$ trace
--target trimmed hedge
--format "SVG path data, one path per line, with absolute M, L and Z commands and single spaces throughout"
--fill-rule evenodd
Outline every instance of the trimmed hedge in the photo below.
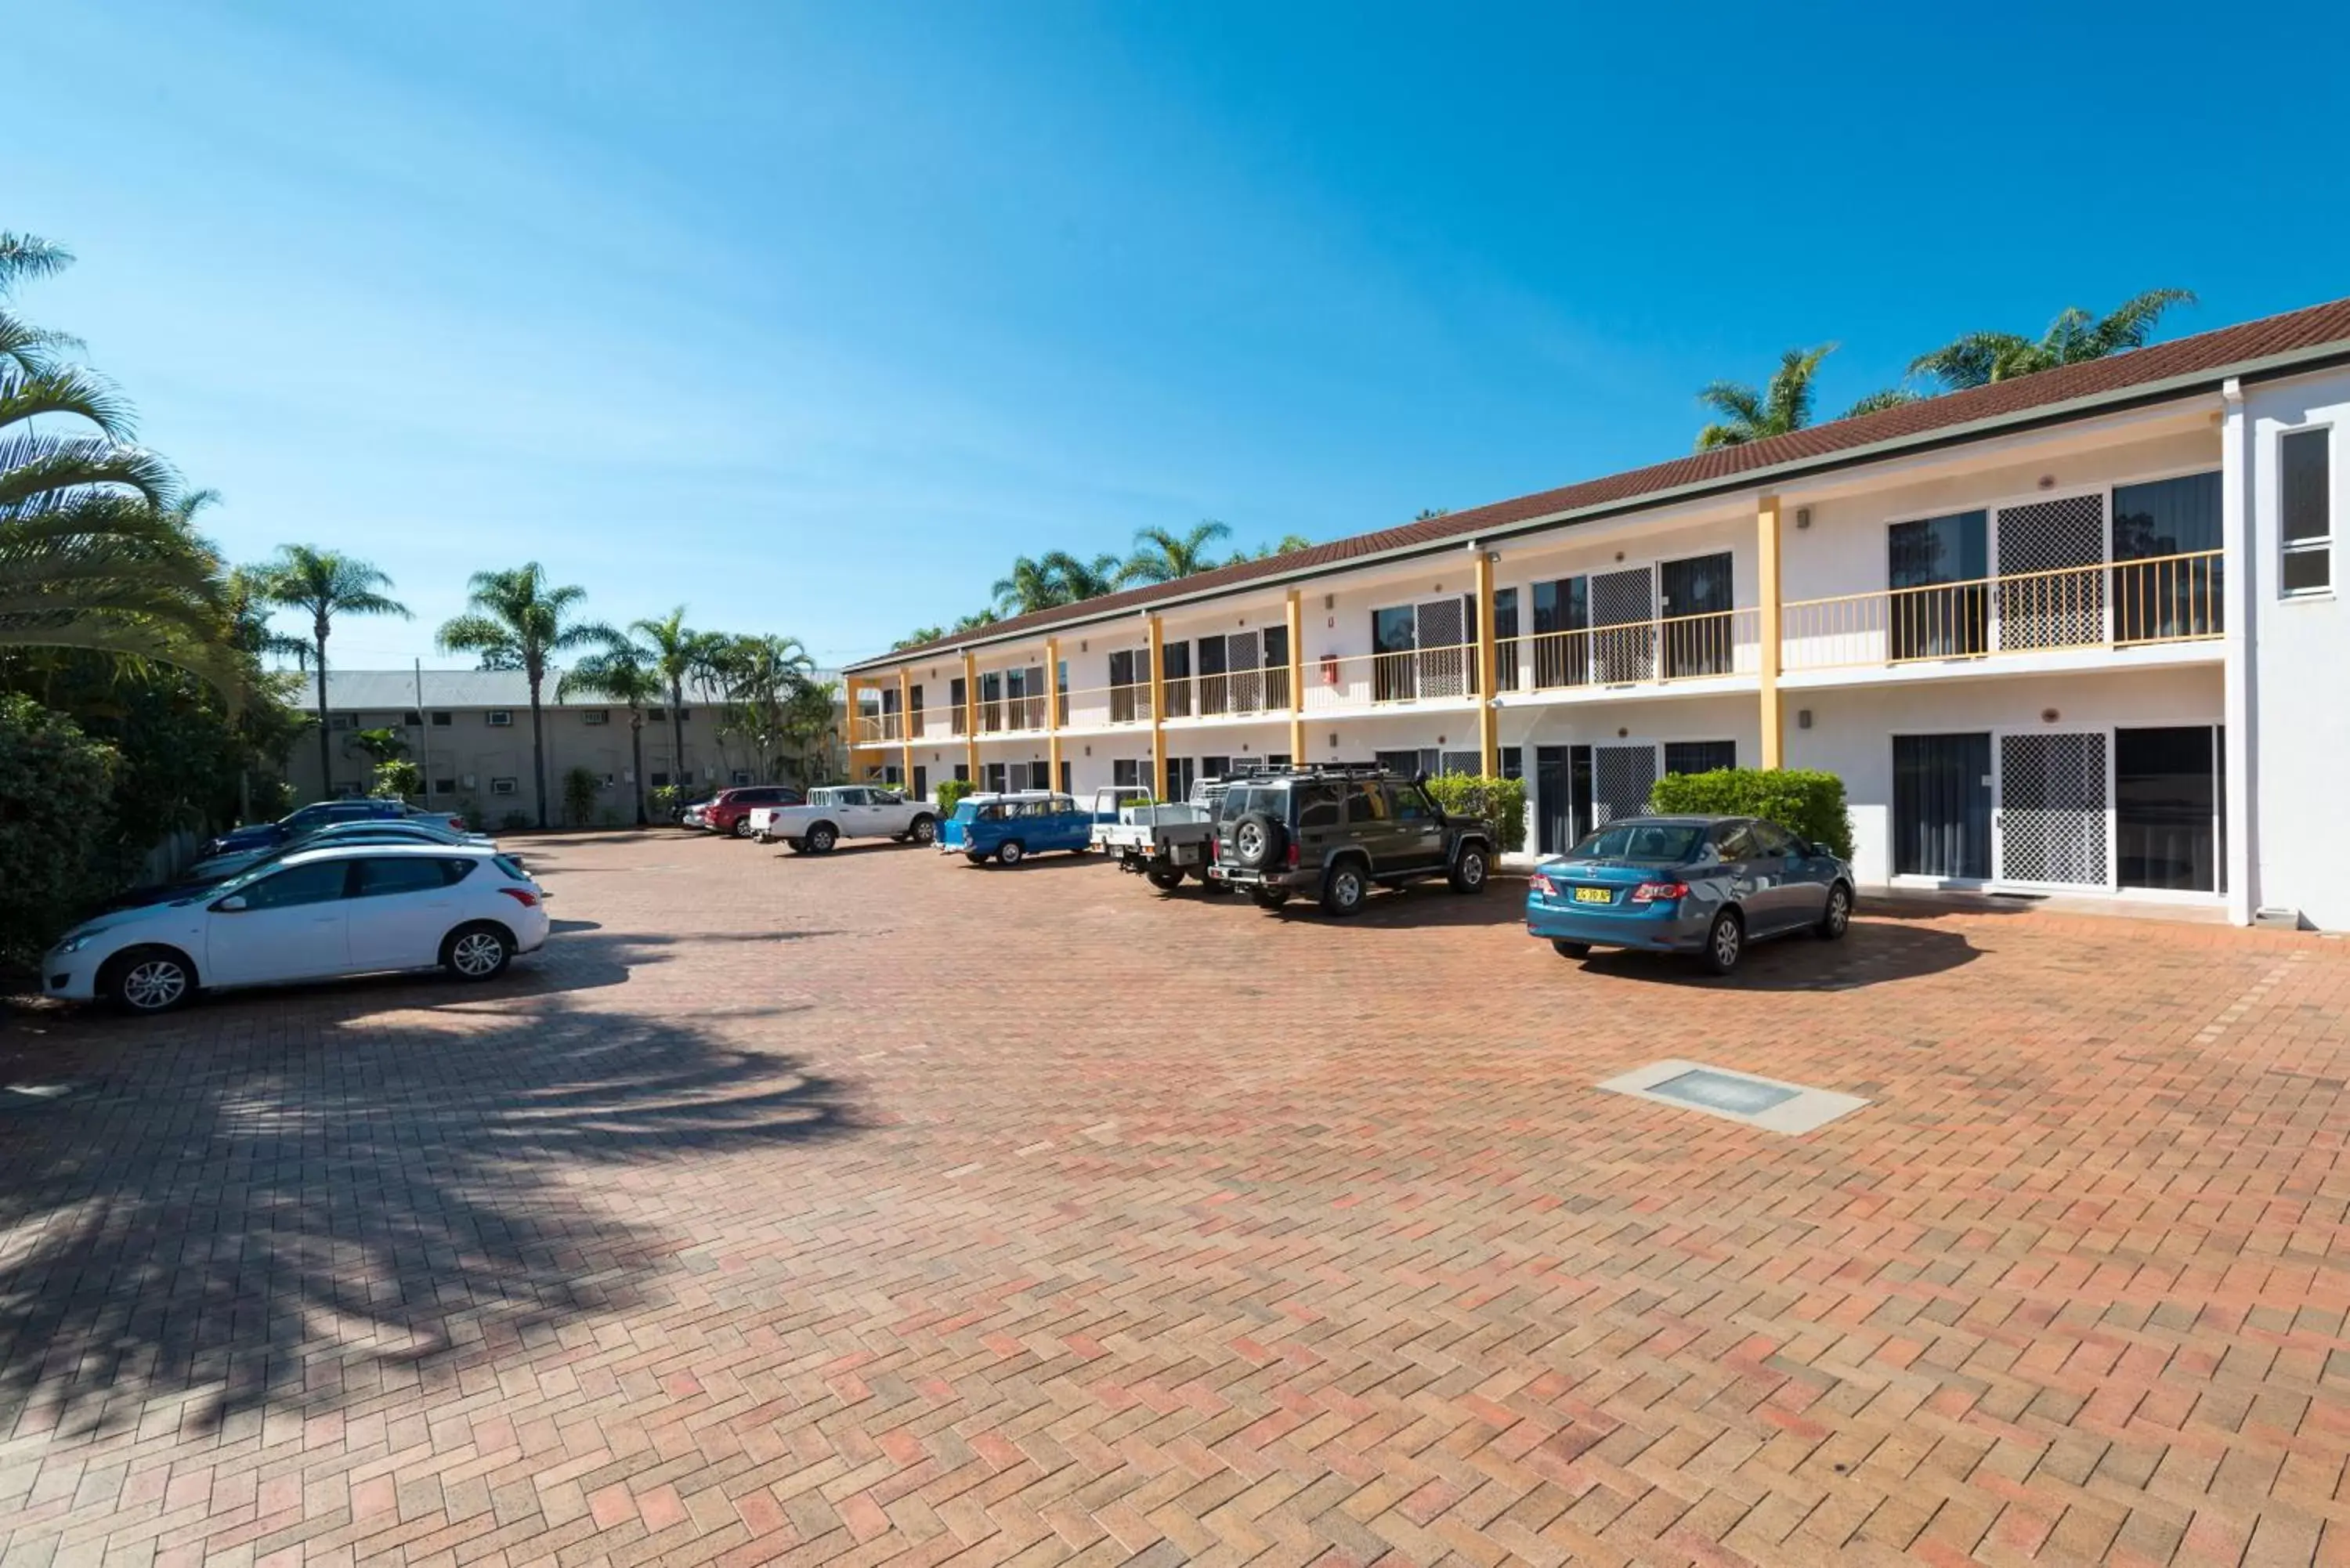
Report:
M 1526 786 L 1522 779 L 1448 774 L 1429 777 L 1425 782 L 1430 794 L 1449 815 L 1477 817 L 1492 823 L 1497 830 L 1499 851 L 1512 854 L 1523 849 L 1526 836 Z
M 1811 770 L 1728 769 L 1693 774 L 1668 774 L 1655 786 L 1649 807 L 1657 813 L 1755 816 L 1773 821 L 1798 836 L 1827 846 L 1836 855 L 1848 859 L 1853 852 L 1853 834 L 1842 780 L 1833 774 Z
M 21 695 L 0 695 L 0 967 L 31 963 L 75 919 L 120 884 L 121 851 L 112 839 L 112 800 L 123 763 L 117 748 L 90 738 L 72 721 Z
M 950 778 L 941 781 L 933 789 L 941 817 L 951 817 L 962 798 L 974 791 L 973 782 L 966 779 Z

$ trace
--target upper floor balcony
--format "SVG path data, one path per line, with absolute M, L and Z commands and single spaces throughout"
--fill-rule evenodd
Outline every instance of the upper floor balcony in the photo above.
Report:
M 1827 671 L 1896 671 L 1920 664 L 2103 652 L 2218 642 L 2224 631 L 2222 551 L 2211 550 L 1919 585 L 1787 603 L 1782 611 L 1782 670 L 1791 677 Z
M 852 722 L 853 743 L 869 746 L 964 737 L 968 726 L 983 739 L 1150 726 L 1285 719 L 1294 712 L 1323 717 L 1475 706 L 1488 699 L 1512 704 L 1673 691 L 1754 690 L 1762 673 L 1763 611 L 1752 607 L 1544 628 L 1494 640 L 1492 680 L 1487 680 L 1475 642 L 1305 657 L 1294 704 L 1287 666 L 1117 681 L 1058 692 L 1048 724 L 1047 698 L 1021 691 L 983 697 L 968 715 L 958 706 L 913 714 L 864 712 Z M 1946 673 L 2033 658 L 2075 666 L 2084 657 L 2171 648 L 2185 657 L 2214 656 L 2224 629 L 2222 552 L 2210 550 L 1908 586 L 1784 603 L 1781 614 L 1781 674 L 1794 684 Z M 1142 661 L 1121 659 L 1120 673 L 1141 673 Z

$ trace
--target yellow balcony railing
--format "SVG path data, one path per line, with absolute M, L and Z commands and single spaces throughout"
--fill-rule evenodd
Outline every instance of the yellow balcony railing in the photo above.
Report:
M 1783 607 L 1783 668 L 1787 670 L 1828 670 L 2076 649 L 2119 649 L 2217 639 L 2223 633 L 2221 552 L 2214 550 L 2017 574 L 1794 602 Z
M 1454 702 L 1476 697 L 1480 691 L 1477 647 L 1472 643 L 1347 656 L 1326 655 L 1306 662 L 1302 709 L 1320 712 L 1384 709 L 1419 703 Z
M 1168 679 L 1160 682 L 1164 714 L 1168 719 L 1227 717 L 1287 712 L 1290 706 L 1288 668 L 1281 666 Z

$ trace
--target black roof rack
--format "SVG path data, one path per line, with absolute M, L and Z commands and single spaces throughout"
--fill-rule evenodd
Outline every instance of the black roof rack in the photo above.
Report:
M 1338 779 L 1373 779 L 1408 776 L 1373 762 L 1335 762 L 1316 763 L 1271 763 L 1259 761 L 1235 762 L 1225 776 L 1232 781 L 1253 777 L 1283 776 Z

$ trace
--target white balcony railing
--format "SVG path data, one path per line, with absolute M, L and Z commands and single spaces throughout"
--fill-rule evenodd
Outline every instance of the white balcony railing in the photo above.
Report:
M 2208 551 L 1793 602 L 1783 607 L 1783 669 L 1791 671 L 1843 669 L 2080 649 L 2114 649 L 2218 639 L 2223 633 L 2221 551 Z

